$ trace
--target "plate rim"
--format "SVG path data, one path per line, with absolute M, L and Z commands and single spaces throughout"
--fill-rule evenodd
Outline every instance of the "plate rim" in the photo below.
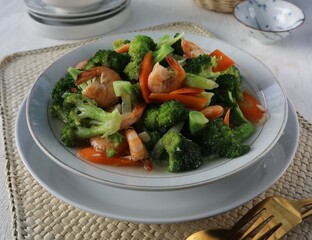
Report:
M 113 4 L 113 5 L 108 8 L 107 7 L 107 1 L 102 1 L 102 2 L 99 7 L 94 10 L 85 12 L 63 12 L 57 11 L 57 7 L 49 6 L 43 2 L 39 0 L 25 0 L 25 4 L 29 11 L 35 12 L 35 13 L 52 17 L 82 17 L 99 14 L 104 14 L 102 13 L 108 12 L 117 7 L 119 7 L 126 2 L 131 0 L 118 0 L 119 2 L 120 3 L 115 3 L 115 1 L 111 0 L 109 1 L 114 3 Z M 36 5 L 31 5 L 34 4 Z
M 105 211 L 96 210 L 90 206 L 83 206 L 76 202 L 75 199 L 70 199 L 65 197 L 50 186 L 42 180 L 38 174 L 34 172 L 24 154 L 22 145 L 19 143 L 21 135 L 19 134 L 20 130 L 19 126 L 22 117 L 26 118 L 26 115 L 22 116 L 23 111 L 26 111 L 26 99 L 25 99 L 19 110 L 16 122 L 15 134 L 16 138 L 17 148 L 23 162 L 30 173 L 40 184 L 56 197 L 80 209 L 90 212 L 99 216 L 108 217 L 115 219 L 124 221 L 157 224 L 176 223 L 180 222 L 191 221 L 214 216 L 230 210 L 242 205 L 256 197 L 275 183 L 285 172 L 292 162 L 299 143 L 299 125 L 297 115 L 292 103 L 288 100 L 288 106 L 291 110 L 288 118 L 293 117 L 296 123 L 293 127 L 296 137 L 296 138 L 293 142 L 293 148 L 287 160 L 283 166 L 279 164 L 275 165 L 279 168 L 278 174 L 271 174 L 271 180 L 266 184 L 264 184 L 256 191 L 251 187 L 252 195 L 249 191 L 249 196 L 242 194 L 238 196 L 247 196 L 225 206 L 221 209 L 217 209 L 213 211 L 207 212 L 204 211 L 195 215 L 186 215 L 183 217 L 173 217 L 171 216 L 166 218 L 162 217 L 155 218 L 152 216 L 141 218 L 134 214 L 126 216 L 121 214 L 117 215 L 112 212 L 112 210 L 105 208 Z M 132 195 L 140 191 L 116 188 L 119 191 L 129 191 Z M 60 166 L 53 161 L 51 163 L 62 170 L 66 171 L 67 173 L 76 176 L 73 172 L 68 172 L 60 167 Z M 104 189 L 107 188 L 106 192 L 113 188 L 105 185 L 101 185 Z M 97 184 L 97 183 L 83 178 L 82 181 L 87 181 L 91 184 Z M 34 145 L 37 151 L 42 151 L 34 142 Z M 159 191 L 159 194 L 165 194 L 169 192 Z M 186 193 L 190 189 L 182 189 L 182 191 Z M 258 162 L 254 164 L 259 166 L 263 162 Z M 27 127 L 23 130 L 30 131 Z M 244 171 L 250 170 L 247 167 Z M 285 131 L 289 130 L 289 128 L 285 128 Z M 144 192 L 145 194 L 149 194 L 149 192 Z M 219 184 L 218 182 L 211 184 Z M 110 197 L 109 193 L 106 197 Z M 203 206 L 205 210 L 208 208 Z M 269 170 L 273 171 L 270 167 Z M 266 156 L 262 157 L 266 159 Z M 241 172 L 237 174 L 243 174 Z M 263 182 L 264 178 L 261 178 Z M 198 189 L 202 189 L 203 186 Z M 170 192 L 176 192 L 175 190 Z M 253 165 L 249 167 L 254 167 Z

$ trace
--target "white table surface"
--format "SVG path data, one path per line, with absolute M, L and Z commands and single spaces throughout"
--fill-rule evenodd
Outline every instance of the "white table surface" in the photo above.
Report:
M 112 32 L 123 32 L 147 27 L 169 22 L 184 21 L 192 22 L 206 28 L 219 38 L 229 42 L 233 45 L 241 48 L 252 54 L 265 64 L 275 75 L 280 82 L 288 97 L 291 101 L 298 112 L 312 123 L 312 108 L 310 100 L 312 89 L 312 5 L 309 0 L 303 0 L 299 1 L 291 0 L 304 9 L 306 16 L 306 21 L 298 30 L 284 41 L 271 45 L 263 45 L 255 40 L 246 35 L 239 24 L 231 14 L 225 14 L 208 11 L 199 7 L 191 0 L 132 0 L 132 14 L 129 20 L 122 26 Z M 34 30 L 32 24 L 26 19 L 28 18 L 25 6 L 23 0 L 0 0 L 0 59 L 15 52 L 23 51 L 66 43 L 74 41 L 56 40 L 38 35 Z M 5 181 L 3 169 L 4 162 L 0 160 L 0 239 L 11 239 L 12 227 L 10 223 L 10 210 L 8 193 L 5 187 Z

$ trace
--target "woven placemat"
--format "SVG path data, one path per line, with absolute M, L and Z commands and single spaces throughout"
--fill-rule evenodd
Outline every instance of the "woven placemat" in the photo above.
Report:
M 53 196 L 37 183 L 23 165 L 16 148 L 14 130 L 16 116 L 22 101 L 39 73 L 58 57 L 71 50 L 92 40 L 87 41 L 31 51 L 20 52 L 7 57 L 0 63 L 1 114 L 5 160 L 7 185 L 10 196 L 12 217 L 15 239 L 64 239 L 68 240 L 75 239 L 164 239 L 172 240 L 183 239 L 194 231 L 204 229 L 208 227 L 231 227 L 254 203 L 258 202 L 268 196 L 277 195 L 295 199 L 310 197 L 312 193 L 311 189 L 312 183 L 312 160 L 311 156 L 312 148 L 312 125 L 298 114 L 300 126 L 300 142 L 292 164 L 281 178 L 267 191 L 243 206 L 218 216 L 200 220 L 174 224 L 142 224 L 126 222 L 98 216 L 80 210 L 61 201 Z M 213 37 L 207 30 L 190 23 L 171 23 L 144 30 L 164 30 L 183 31 L 203 35 L 209 37 Z M 287 235 L 286 239 L 312 239 L 312 219 L 307 219 Z

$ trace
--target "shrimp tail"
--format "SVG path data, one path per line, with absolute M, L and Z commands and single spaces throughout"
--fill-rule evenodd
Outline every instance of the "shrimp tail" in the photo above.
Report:
M 166 60 L 171 67 L 177 75 L 180 78 L 178 79 L 182 79 L 182 80 L 186 78 L 186 74 L 185 71 L 181 65 L 173 58 L 169 56 L 166 56 Z

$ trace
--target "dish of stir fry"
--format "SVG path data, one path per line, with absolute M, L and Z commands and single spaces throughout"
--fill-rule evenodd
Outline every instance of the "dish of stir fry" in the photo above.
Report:
M 263 123 L 266 118 L 265 110 L 251 93 L 241 87 L 242 78 L 234 60 L 218 49 L 208 53 L 202 50 L 197 44 L 186 39 L 183 33 L 178 33 L 173 36 L 167 34 L 156 40 L 146 35 L 137 35 L 131 39 L 116 39 L 112 44 L 112 49 L 100 49 L 90 59 L 79 59 L 77 65 L 68 68 L 68 73 L 56 82 L 51 94 L 51 100 L 48 110 L 50 116 L 63 122 L 60 132 L 61 141 L 66 147 L 77 148 L 77 155 L 84 160 L 100 164 L 119 166 L 141 166 L 150 171 L 155 163 L 165 166 L 169 172 L 183 172 L 197 169 L 206 161 L 212 161 L 217 157 L 233 159 L 250 152 L 250 145 L 243 143 L 256 132 L 256 125 Z

